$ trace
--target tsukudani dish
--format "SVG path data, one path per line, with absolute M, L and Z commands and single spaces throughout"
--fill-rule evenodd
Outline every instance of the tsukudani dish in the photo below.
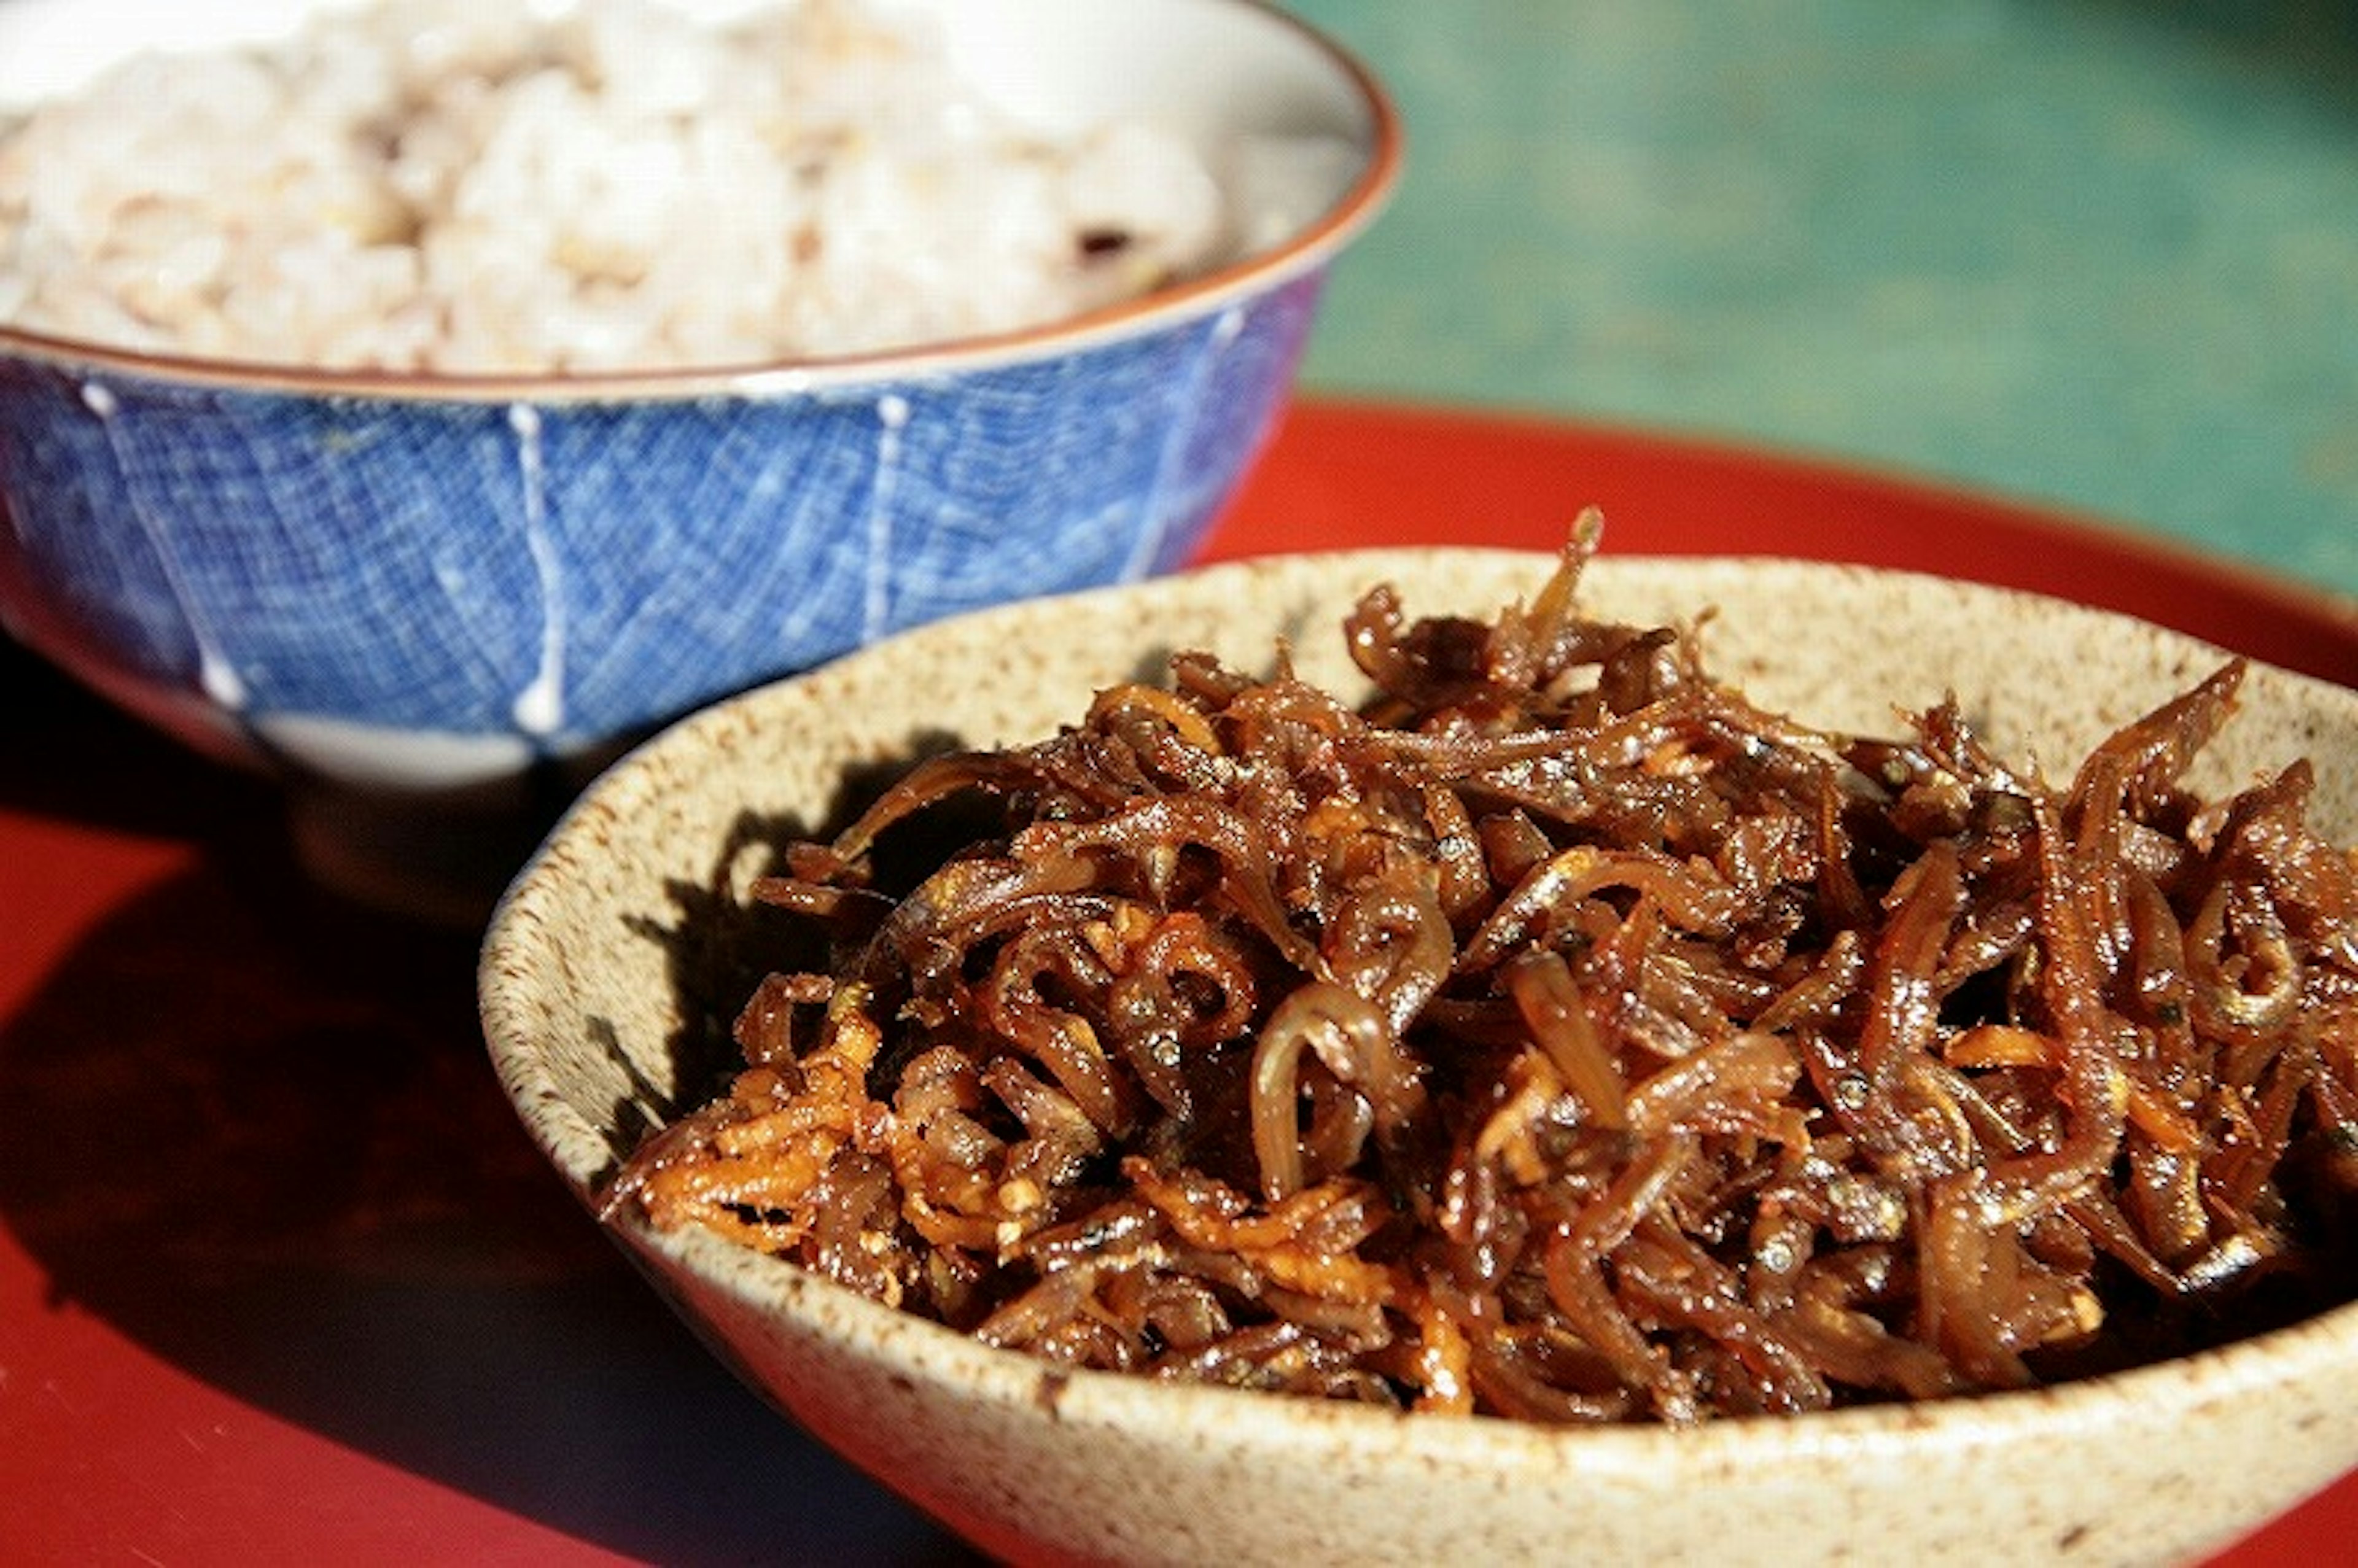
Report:
M 1804 1562 L 1904 1548 L 1912 1560 L 2176 1560 L 2218 1546 L 2358 1460 L 2358 1319 L 2329 1293 L 2296 1322 L 2153 1362 L 2044 1386 L 1810 1411 L 1567 1427 L 1483 1415 L 1412 1414 L 1093 1370 L 993 1347 L 691 1225 L 660 1228 L 628 1204 L 608 1208 L 615 1237 L 748 1379 L 827 1441 L 988 1550 L 1030 1560 L 1426 1560 L 1452 1551 L 1511 1561 L 1559 1557 L 1569 1541 L 1599 1562 L 1704 1557 L 1739 1535 L 1762 1560 Z M 1346 693 L 1364 690 L 1335 633 L 1369 587 L 1391 584 L 1412 614 L 1487 615 L 1541 594 L 1553 561 L 1509 553 L 1437 550 L 1274 559 L 948 622 L 698 716 L 625 762 L 586 796 L 508 894 L 484 949 L 484 1015 L 494 1062 L 533 1134 L 584 1202 L 599 1206 L 647 1132 L 700 1101 L 728 1065 L 706 1050 L 773 961 L 780 914 L 752 896 L 785 841 L 824 835 L 919 752 L 1033 743 L 1183 650 L 1206 650 L 1230 668 L 1266 670 L 1282 635 L 1296 675 Z M 2235 667 L 2234 713 L 2195 763 L 2189 785 L 2225 795 L 2307 759 L 2309 824 L 2330 845 L 2358 838 L 2358 697 L 2119 617 L 1988 588 L 1859 568 L 1768 561 L 1604 559 L 1581 579 L 1584 611 L 1642 626 L 1702 622 L 1711 669 L 1765 711 L 1841 735 L 1892 734 L 1895 708 L 1953 703 L 1996 755 L 2065 772 L 2108 737 Z M 1319 1176 L 1315 1152 L 1258 1198 L 1275 1205 Z

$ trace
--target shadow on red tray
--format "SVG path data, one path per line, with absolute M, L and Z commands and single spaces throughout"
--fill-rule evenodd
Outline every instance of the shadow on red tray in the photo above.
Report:
M 330 903 L 293 871 L 269 794 L 177 752 L 74 690 L 34 690 L 44 736 L 82 748 L 45 771 L 0 769 L 0 805 L 127 832 L 194 838 L 195 865 L 128 898 L 87 933 L 0 1029 L 0 1218 L 49 1280 L 52 1308 L 91 1314 L 193 1377 L 327 1439 L 631 1558 L 692 1563 L 770 1560 L 784 1542 L 831 1560 L 956 1563 L 963 1554 L 744 1390 L 681 1328 L 571 1201 L 521 1131 L 484 1059 L 473 1008 L 471 934 L 418 928 Z

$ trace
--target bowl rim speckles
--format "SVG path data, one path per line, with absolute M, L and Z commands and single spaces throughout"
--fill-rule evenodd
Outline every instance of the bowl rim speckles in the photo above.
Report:
M 1357 174 L 1326 206 L 1281 242 L 1134 298 L 1018 330 L 871 352 L 659 369 L 482 374 L 433 373 L 331 368 L 148 351 L 48 333 L 0 321 L 0 355 L 73 371 L 254 392 L 403 400 L 536 404 L 654 399 L 763 398 L 941 377 L 1057 358 L 1151 333 L 1246 301 L 1323 268 L 1382 213 L 1401 177 L 1403 134 L 1400 114 L 1387 89 L 1355 54 L 1322 30 L 1267 0 L 1165 0 L 1228 13 L 1309 58 L 1349 106 L 1363 158 Z
M 1710 1558 L 1738 1541 L 1760 1562 L 1884 1555 L 1900 1540 L 1922 1561 L 2175 1559 L 2217 1547 L 2358 1463 L 2358 1306 L 2190 1357 L 2039 1391 L 1705 1425 L 1567 1430 L 1384 1412 L 1062 1369 L 986 1346 L 701 1233 L 660 1234 L 625 1217 L 610 1232 L 745 1379 L 834 1446 L 989 1550 L 1045 1560 L 1544 1560 L 1569 1537 L 1598 1562 Z M 1197 644 L 1260 668 L 1281 634 L 1312 679 L 1339 679 L 1339 613 L 1366 587 L 1394 582 L 1409 613 L 1487 613 L 1541 581 L 1552 557 L 1531 552 L 1441 548 L 1277 557 L 943 622 L 696 716 L 627 758 L 588 793 L 506 895 L 484 943 L 483 1015 L 492 1061 L 532 1135 L 585 1203 L 619 1154 L 611 1139 L 632 1073 L 659 1072 L 670 1015 L 661 954 L 621 927 L 670 919 L 672 889 L 705 878 L 738 811 L 824 816 L 824 780 L 952 720 L 979 744 L 1030 738 L 1087 707 L 1076 678 L 1121 679 L 1154 651 Z M 1593 564 L 1584 595 L 1600 613 L 1698 617 L 1718 673 L 1809 721 L 1859 728 L 1954 688 L 1996 744 L 2059 712 L 2055 759 L 2189 685 L 2227 654 L 2140 622 L 2017 592 L 1867 568 L 1763 559 L 1607 557 Z M 2358 754 L 2358 693 L 2255 665 L 2213 762 L 2233 779 L 2300 742 Z M 2320 819 L 2342 841 L 2358 840 L 2358 768 L 2320 781 Z M 971 713 L 944 711 L 940 677 L 993 659 Z M 1782 683 L 1850 682 L 1846 714 L 1792 700 Z M 1913 640 L 1882 636 L 1869 611 L 1916 617 Z

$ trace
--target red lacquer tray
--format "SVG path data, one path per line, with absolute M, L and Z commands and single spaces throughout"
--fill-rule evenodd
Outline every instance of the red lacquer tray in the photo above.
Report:
M 0 747 L 0 1559 L 32 1562 L 951 1563 L 960 1548 L 754 1401 L 674 1322 L 540 1166 L 485 1066 L 472 1014 L 471 935 L 417 930 L 329 903 L 294 872 L 271 792 L 185 755 L 1 643 L 7 739 Z M 2060 593 L 2168 622 L 2264 658 L 2358 685 L 2358 609 L 2203 558 L 2012 503 L 1807 461 L 1631 432 L 1479 415 L 1314 402 L 1297 408 L 1207 554 L 1449 541 L 1552 547 L 1583 504 L 1606 508 L 1611 553 L 1779 553 L 1907 566 Z M 2276 1523 L 2222 1560 L 2244 1567 L 2331 1559 L 2358 1531 L 2358 1479 Z

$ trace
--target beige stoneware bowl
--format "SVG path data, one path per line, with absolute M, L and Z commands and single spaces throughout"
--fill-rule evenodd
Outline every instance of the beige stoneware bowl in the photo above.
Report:
M 702 1233 L 657 1234 L 624 1219 L 611 1232 L 685 1318 L 756 1389 L 838 1450 L 990 1553 L 1022 1562 L 1241 1563 L 2172 1562 L 2216 1549 L 2358 1464 L 2358 1307 L 2195 1357 L 2034 1393 L 1673 1429 L 1546 1430 L 1500 1421 L 1417 1417 L 1091 1373 L 1068 1374 L 901 1314 Z M 847 781 L 930 743 L 1028 741 L 1082 714 L 1093 691 L 1191 646 L 1263 670 L 1282 633 L 1314 679 L 1347 684 L 1338 620 L 1364 588 L 1390 580 L 1412 613 L 1489 613 L 1542 582 L 1552 561 L 1531 554 L 1447 549 L 1276 558 L 942 622 L 702 713 L 635 752 L 592 787 L 511 888 L 489 933 L 481 976 L 490 1053 L 531 1134 L 586 1202 L 678 1081 L 675 1054 L 698 1010 L 734 1011 L 729 956 L 761 843 L 827 826 Z M 1925 707 L 1951 687 L 2002 752 L 2070 766 L 2105 733 L 2213 668 L 2216 650 L 2125 619 L 1997 589 L 1857 568 L 1773 561 L 1604 559 L 1590 569 L 1584 598 L 1594 611 L 1663 622 L 1717 610 L 1707 636 L 1714 667 L 1764 702 L 1820 724 L 1890 732 L 1894 705 Z M 2313 820 L 2336 842 L 2358 841 L 2358 693 L 2255 668 L 2240 715 L 2208 757 L 2202 788 L 2240 787 L 2257 768 L 2311 755 L 2321 775 Z

